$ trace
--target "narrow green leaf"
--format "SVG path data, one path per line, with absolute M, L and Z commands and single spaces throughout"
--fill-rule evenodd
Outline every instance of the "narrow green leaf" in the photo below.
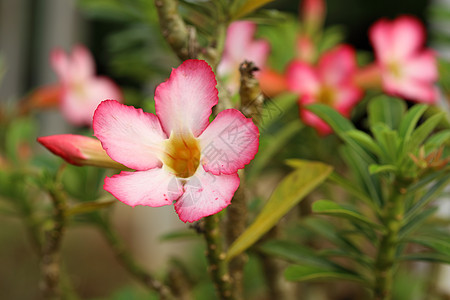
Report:
M 357 198 L 367 204 L 374 209 L 378 209 L 371 199 L 364 191 L 360 190 L 358 185 L 354 184 L 355 183 L 341 176 L 335 172 L 333 172 L 329 177 L 328 179 L 333 182 L 337 184 L 349 193 Z
M 326 269 L 318 267 L 298 265 L 294 265 L 287 268 L 284 275 L 287 280 L 292 281 L 310 281 L 339 280 L 346 280 L 355 281 L 361 283 L 367 283 L 362 277 L 354 273 L 343 271 Z
M 111 199 L 109 200 L 93 201 L 89 202 L 85 202 L 77 204 L 67 210 L 66 213 L 67 216 L 71 216 L 79 214 L 89 213 L 98 210 L 109 207 L 110 206 L 117 202 L 117 200 L 115 199 Z
M 381 95 L 374 98 L 370 101 L 368 106 L 369 122 L 370 127 L 371 127 L 379 123 L 386 124 L 389 128 L 393 129 L 397 129 L 401 120 L 406 109 L 406 105 L 405 102 L 397 98 L 393 98 L 385 95 Z
M 410 254 L 403 256 L 402 256 L 398 259 L 402 260 L 406 260 L 423 261 L 431 262 L 440 263 L 450 264 L 450 255 L 444 255 L 440 253 L 432 252 L 425 252 L 423 253 L 418 253 Z
M 233 20 L 236 20 L 245 16 L 249 14 L 260 7 L 270 2 L 274 1 L 275 0 L 247 0 L 237 7 L 237 9 L 233 12 L 232 17 Z
M 355 128 L 351 122 L 334 109 L 327 105 L 321 104 L 313 104 L 307 106 L 307 109 L 314 113 L 322 119 L 339 135 L 341 135 L 346 132 L 351 130 L 355 130 Z
M 348 219 L 352 222 L 356 221 L 357 222 L 361 222 L 373 227 L 382 229 L 380 225 L 373 222 L 366 217 L 355 210 L 351 210 L 336 203 L 332 201 L 326 200 L 320 200 L 313 203 L 312 207 L 312 211 L 315 213 L 328 215 L 340 217 Z
M 299 264 L 313 265 L 318 266 L 335 268 L 339 269 L 341 267 L 333 262 L 329 260 L 318 255 L 317 252 L 312 249 L 305 247 L 291 241 L 277 240 L 272 240 L 265 243 L 258 248 L 262 251 L 267 254 L 279 257 L 288 261 Z
M 440 121 L 443 117 L 443 113 L 440 113 L 433 116 L 428 119 L 414 131 L 413 132 L 409 141 L 405 141 L 405 151 L 406 153 L 410 153 L 416 151 L 423 142 L 435 128 Z M 405 156 L 408 157 L 408 155 Z
M 378 207 L 382 207 L 383 199 L 381 193 L 381 185 L 379 180 L 376 176 L 369 173 L 369 164 L 372 164 L 376 162 L 369 163 L 363 159 L 356 153 L 353 150 L 350 146 L 346 146 L 341 149 L 340 153 L 343 158 L 353 171 L 355 177 L 354 179 L 358 181 L 360 186 L 364 187 L 366 193 L 374 204 Z
M 187 229 L 182 229 L 184 230 L 173 231 L 169 233 L 163 235 L 159 237 L 160 242 L 161 241 L 175 241 L 191 239 L 197 239 L 201 236 L 195 232 L 195 231 L 191 229 L 185 230 Z
M 324 181 L 332 171 L 332 167 L 328 165 L 319 162 L 305 161 L 298 160 L 296 169 L 284 178 L 274 191 L 260 213 L 254 221 L 230 247 L 227 254 L 228 260 L 241 253 L 252 245 L 278 222 L 291 208 L 297 204 L 309 193 Z
M 374 141 L 372 137 L 366 133 L 362 131 L 356 130 L 351 130 L 346 132 L 346 135 L 357 143 L 362 146 L 367 150 L 379 157 L 383 154 L 382 153 L 380 148 L 378 144 Z
M 292 122 L 281 128 L 281 130 L 276 133 L 270 141 L 270 143 L 264 148 L 261 147 L 260 150 L 251 164 L 251 167 L 247 173 L 247 176 L 250 181 L 253 178 L 262 171 L 267 164 L 274 155 L 285 146 L 288 141 L 298 132 L 305 126 L 297 120 L 292 121 Z
M 413 243 L 422 245 L 432 249 L 439 253 L 446 255 L 450 255 L 450 236 L 441 236 L 437 239 L 433 237 L 426 236 L 420 235 L 421 236 L 416 236 L 413 238 L 409 240 L 407 240 L 407 242 L 411 242 Z
M 418 104 L 420 105 L 415 105 L 410 109 L 408 111 L 402 119 L 400 123 L 399 130 L 398 129 L 399 135 L 399 136 L 405 140 L 409 139 L 409 138 L 414 130 L 420 118 L 424 113 L 426 110 L 428 106 L 424 104 Z
M 450 182 L 450 173 L 447 173 L 442 177 L 437 180 L 432 186 L 428 188 L 426 192 L 411 208 L 407 213 L 405 217 L 406 220 L 408 220 L 414 216 L 417 211 L 418 211 L 429 203 L 434 200 L 440 195 L 441 195 L 442 190 L 446 188 Z
M 437 208 L 436 207 L 432 207 L 427 209 L 426 209 L 417 214 L 413 215 L 407 219 L 405 219 L 405 223 L 401 229 L 400 228 L 399 236 L 400 238 L 404 238 L 408 236 L 408 234 L 409 234 L 421 226 L 428 218 L 430 216 L 436 212 Z
M 348 251 L 359 255 L 362 254 L 361 250 L 353 244 L 353 242 L 346 238 L 341 232 L 337 232 L 336 227 L 331 223 L 316 217 L 311 217 L 304 220 L 301 224 L 309 229 L 314 232 L 324 237 L 331 242 L 337 246 Z
M 369 166 L 369 173 L 371 174 L 375 174 L 387 172 L 394 172 L 394 173 L 398 171 L 397 167 L 393 165 L 381 165 L 373 164 Z

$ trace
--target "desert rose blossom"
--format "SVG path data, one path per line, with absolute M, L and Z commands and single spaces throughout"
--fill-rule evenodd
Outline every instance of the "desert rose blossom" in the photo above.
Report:
M 262 69 L 265 65 L 269 53 L 270 47 L 268 42 L 261 39 L 255 41 L 254 36 L 257 28 L 255 23 L 248 21 L 237 21 L 232 23 L 231 23 L 227 30 L 225 45 L 222 59 L 218 65 L 217 72 L 220 77 L 224 78 L 231 93 L 234 94 L 239 91 L 240 77 L 239 68 L 240 64 L 246 60 L 251 61 L 259 68 Z
M 95 75 L 95 64 L 92 56 L 88 50 L 83 46 L 79 45 L 74 47 L 71 55 L 66 54 L 63 50 L 59 49 L 53 50 L 50 58 L 52 67 L 59 77 L 60 95 L 60 106 L 63 114 L 69 122 L 77 126 L 91 126 L 94 112 L 99 103 L 103 100 L 108 99 L 115 99 L 122 102 L 122 95 L 119 89 L 113 81 L 106 77 Z
M 86 165 L 124 170 L 129 170 L 129 169 L 113 160 L 107 155 L 100 142 L 98 139 L 80 135 L 68 134 L 63 134 L 59 135 L 55 135 L 40 137 L 36 140 L 50 151 L 56 155 L 61 157 L 67 162 L 74 165 L 81 166 Z
M 292 62 L 288 68 L 287 74 L 288 88 L 294 92 L 299 93 L 299 101 L 300 115 L 304 123 L 313 127 L 322 135 L 331 133 L 332 129 L 322 120 L 311 112 L 307 110 L 306 105 L 314 103 L 322 103 L 333 107 L 345 117 L 349 117 L 352 109 L 362 97 L 362 91 L 353 83 L 353 76 L 356 69 L 356 62 L 354 49 L 346 45 L 341 45 L 323 54 L 318 63 L 317 67 L 312 66 L 304 62 L 298 61 Z
M 258 129 L 251 120 L 244 117 L 238 110 L 230 109 L 220 112 L 210 124 L 211 108 L 219 102 L 215 76 L 208 64 L 200 60 L 187 60 L 177 68 L 173 69 L 169 79 L 157 87 L 155 93 L 155 107 L 156 115 L 109 100 L 103 101 L 98 107 L 94 115 L 93 127 L 95 136 L 101 141 L 103 147 L 112 159 L 136 171 L 132 172 L 124 171 L 105 180 L 104 188 L 122 202 L 131 206 L 142 205 L 156 207 L 173 204 L 181 220 L 185 222 L 194 222 L 203 217 L 217 213 L 228 206 L 240 182 L 237 171 L 250 162 L 258 151 L 259 137 Z
M 376 58 L 376 63 L 381 74 L 382 86 L 386 93 L 425 103 L 433 103 L 438 99 L 434 85 L 438 77 L 437 66 L 433 50 L 423 48 L 425 40 L 425 32 L 424 28 L 419 20 L 410 16 L 402 16 L 392 21 L 385 19 L 378 20 L 370 29 L 369 36 L 374 49 Z

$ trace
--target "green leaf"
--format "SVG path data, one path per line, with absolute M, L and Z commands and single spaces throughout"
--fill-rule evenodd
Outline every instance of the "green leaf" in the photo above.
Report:
M 275 189 L 264 207 L 254 221 L 230 247 L 227 254 L 228 260 L 241 253 L 252 245 L 267 232 L 293 207 L 297 204 L 308 194 L 325 180 L 332 171 L 332 167 L 328 165 L 318 162 L 297 160 L 295 170 L 285 177 Z
M 288 261 L 299 264 L 313 265 L 317 266 L 337 268 L 338 269 L 342 267 L 333 262 L 325 258 L 318 255 L 317 252 L 312 249 L 305 247 L 291 241 L 277 240 L 271 240 L 258 247 L 261 251 L 267 254 L 279 257 Z
M 369 166 L 369 173 L 371 174 L 375 174 L 387 172 L 394 172 L 394 173 L 398 171 L 398 169 L 396 166 L 392 165 L 381 165 L 373 164 Z
M 350 252 L 359 255 L 363 253 L 353 243 L 353 242 L 346 238 L 341 232 L 337 232 L 335 225 L 331 224 L 331 223 L 319 218 L 315 217 L 311 217 L 304 220 L 301 224 L 309 229 L 314 232 L 324 237 L 331 242 L 337 246 Z
M 278 151 L 282 149 L 291 138 L 305 126 L 296 119 L 280 129 L 273 137 L 267 147 L 263 148 L 261 146 L 260 150 L 252 162 L 248 172 L 247 171 L 247 176 L 249 180 L 255 178 L 255 175 L 259 174 L 264 168 L 270 160 Z
M 159 240 L 162 241 L 175 241 L 191 239 L 197 239 L 201 236 L 194 231 L 195 230 L 189 229 L 181 229 L 183 230 L 173 231 L 171 232 L 160 236 Z
M 85 202 L 77 204 L 71 207 L 66 211 L 66 215 L 69 216 L 88 213 L 96 211 L 105 208 L 109 207 L 117 202 L 117 200 L 115 199 L 106 199 L 102 200 L 88 202 Z
M 371 198 L 363 191 L 359 189 L 359 186 L 354 184 L 354 182 L 347 179 L 341 176 L 335 172 L 333 172 L 329 177 L 328 179 L 333 182 L 337 184 L 344 189 L 349 193 L 367 204 L 374 209 L 378 208 L 373 202 Z
M 438 238 L 436 238 L 428 236 L 420 235 L 421 236 L 416 236 L 413 238 L 409 240 L 407 240 L 407 242 L 411 242 L 413 243 L 422 245 L 430 248 L 441 254 L 448 255 L 450 254 L 450 236 L 441 236 Z
M 268 99 L 265 103 L 261 113 L 261 118 L 260 125 L 261 129 L 266 129 L 270 127 L 273 123 L 284 116 L 286 112 L 292 110 L 297 103 L 298 95 L 293 94 L 285 93 L 273 99 Z
M 450 173 L 444 173 L 444 176 L 438 179 L 431 187 L 427 187 L 427 189 L 425 193 L 411 208 L 406 214 L 405 219 L 408 220 L 412 218 L 415 214 L 417 212 L 422 208 L 435 199 L 439 196 L 441 195 L 443 189 L 445 189 L 450 181 Z
M 366 133 L 362 131 L 356 130 L 351 130 L 346 132 L 346 135 L 360 145 L 367 151 L 369 151 L 379 157 L 383 154 L 378 144 L 374 141 L 372 137 Z
M 346 280 L 355 281 L 361 283 L 367 283 L 362 277 L 354 273 L 341 270 L 337 270 L 321 268 L 319 267 L 298 265 L 294 265 L 287 268 L 284 275 L 287 280 L 292 281 L 311 281 L 318 280 L 322 281 L 327 280 Z
M 408 111 L 402 119 L 400 123 L 399 130 L 398 129 L 399 135 L 399 136 L 405 140 L 409 139 L 409 138 L 414 130 L 420 118 L 427 109 L 428 106 L 424 104 L 419 104 L 421 105 L 415 105 L 410 109 Z
M 417 150 L 423 142 L 435 128 L 443 117 L 445 115 L 442 113 L 438 113 L 428 119 L 413 132 L 409 141 L 405 141 L 405 154 L 411 153 Z M 407 157 L 409 155 L 404 155 Z
M 368 108 L 369 122 L 370 128 L 379 123 L 386 124 L 389 128 L 393 129 L 397 129 L 405 111 L 406 111 L 406 106 L 405 102 L 397 98 L 393 98 L 385 95 L 381 95 L 372 99 L 369 103 Z
M 275 1 L 273 0 L 248 0 L 244 1 L 236 1 L 240 3 L 240 5 L 233 9 L 232 14 L 232 20 L 236 20 L 245 16 L 251 13 L 255 10 L 264 5 L 270 2 Z
M 400 260 L 405 260 L 424 261 L 430 262 L 441 263 L 450 264 L 450 255 L 445 255 L 440 253 L 432 252 L 426 252 L 422 253 L 418 253 L 410 254 L 399 257 Z
M 426 209 L 417 214 L 412 215 L 406 219 L 405 218 L 405 223 L 401 229 L 400 228 L 399 236 L 400 238 L 404 238 L 409 234 L 418 228 L 423 225 L 423 223 L 427 221 L 428 217 L 429 217 L 436 212 L 437 208 L 436 207 L 433 207 Z
M 332 201 L 326 200 L 320 200 L 313 203 L 312 207 L 312 211 L 315 213 L 334 216 L 345 218 L 353 222 L 361 222 L 373 227 L 382 229 L 380 225 L 373 222 L 366 217 L 355 210 L 352 210 L 342 206 Z
M 351 130 L 355 130 L 355 128 L 351 122 L 334 109 L 327 105 L 321 104 L 313 104 L 307 106 L 307 109 L 314 113 L 322 119 L 339 135 L 341 135 L 346 132 Z

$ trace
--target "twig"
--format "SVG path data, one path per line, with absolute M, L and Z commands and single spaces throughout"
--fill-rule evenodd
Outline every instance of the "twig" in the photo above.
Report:
M 178 13 L 178 2 L 175 0 L 155 0 L 155 5 L 158 13 L 161 30 L 164 37 L 178 57 L 183 61 L 192 58 L 196 58 L 199 51 L 199 47 L 195 35 L 195 29 L 187 26 L 181 17 Z
M 51 198 L 54 210 L 54 214 L 52 219 L 53 223 L 49 229 L 44 232 L 44 242 L 42 247 L 41 260 L 41 272 L 42 276 L 41 287 L 45 299 L 60 299 L 62 297 L 59 284 L 60 278 L 60 251 L 61 243 L 65 229 L 66 221 L 65 212 L 67 208 L 66 197 L 59 182 L 53 182 L 46 187 Z
M 248 213 L 247 206 L 247 191 L 245 183 L 245 177 L 244 170 L 240 170 L 239 175 L 241 183 L 233 198 L 231 204 L 227 209 L 227 214 L 228 218 L 227 222 L 226 233 L 227 244 L 230 245 L 244 232 L 247 224 L 247 217 Z M 244 252 L 231 260 L 229 264 L 229 271 L 232 282 L 234 298 L 237 299 L 243 299 L 243 271 L 245 264 L 247 261 L 247 257 Z
M 233 295 L 231 291 L 230 278 L 228 271 L 228 267 L 225 261 L 225 254 L 223 250 L 222 237 L 220 233 L 219 218 L 216 214 L 204 218 L 204 228 L 203 233 L 207 246 L 206 255 L 209 267 L 209 271 L 220 300 L 229 300 L 234 299 Z

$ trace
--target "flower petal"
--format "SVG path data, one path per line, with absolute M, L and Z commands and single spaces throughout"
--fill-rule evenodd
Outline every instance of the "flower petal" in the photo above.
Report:
M 396 57 L 408 57 L 416 52 L 422 45 L 425 41 L 425 33 L 424 28 L 422 24 L 417 18 L 410 16 L 402 16 L 395 19 L 392 23 L 392 38 L 391 42 L 393 43 L 392 47 Z
M 71 73 L 73 78 L 78 80 L 82 80 L 90 77 L 95 74 L 95 63 L 92 55 L 87 48 L 81 45 L 76 45 L 73 49 L 72 53 L 71 64 Z
M 434 104 L 437 100 L 437 93 L 436 89 L 433 84 L 428 82 L 407 78 L 400 80 L 396 80 L 395 78 L 391 78 L 387 77 L 383 77 L 383 85 L 386 92 L 392 95 L 423 103 Z
M 212 107 L 218 103 L 218 92 L 216 88 L 217 83 L 213 72 L 211 68 L 205 61 L 199 60 L 187 60 L 181 64 L 178 68 L 173 69 L 169 79 L 157 87 L 155 93 L 155 105 L 156 113 L 167 136 L 173 131 L 184 132 L 192 132 L 197 138 L 208 125 Z
M 301 94 L 306 94 L 311 95 L 316 93 L 320 87 L 320 82 L 316 72 L 311 66 L 303 62 L 295 61 L 289 65 L 286 76 L 288 88 L 292 91 Z
M 93 127 L 95 136 L 102 142 L 103 147 L 111 158 L 121 163 L 130 168 L 138 170 L 146 170 L 161 166 L 161 162 L 159 159 L 162 149 L 163 140 L 167 138 L 162 130 L 161 126 L 157 117 L 152 114 L 143 112 L 142 109 L 135 109 L 134 107 L 124 105 L 112 100 L 106 100 L 100 104 L 94 114 Z
M 202 150 L 201 162 L 205 171 L 213 173 L 215 175 L 236 173 L 238 169 L 242 168 L 252 160 L 258 151 L 259 141 L 259 131 L 251 119 L 247 119 L 242 113 L 235 109 L 228 109 L 219 113 L 213 121 L 205 130 L 199 138 L 201 150 Z
M 412 78 L 425 81 L 432 82 L 436 81 L 438 78 L 438 73 L 436 60 L 434 52 L 430 50 L 425 50 L 419 53 L 412 58 L 404 62 L 403 67 L 402 65 L 404 74 L 410 78 Z
M 171 204 L 181 196 L 184 191 L 178 178 L 161 168 L 156 168 L 152 170 L 131 172 L 123 171 L 119 174 L 114 175 L 111 177 L 105 177 L 104 189 L 109 192 L 120 201 L 131 206 L 141 205 L 154 207 L 158 207 Z
M 239 185 L 240 180 L 237 173 L 229 175 L 221 175 L 217 176 L 203 170 L 203 168 L 198 168 L 197 172 L 184 184 L 184 194 L 179 198 L 175 204 L 175 209 L 180 218 L 184 222 L 193 222 L 210 215 L 217 213 L 229 205 L 233 196 Z
M 62 112 L 69 122 L 75 125 L 80 126 L 85 125 L 92 126 L 93 115 L 98 105 L 105 99 L 113 99 L 121 103 L 123 99 L 120 89 L 115 84 L 115 83 L 108 78 L 104 77 L 92 77 L 84 81 L 78 86 L 66 85 L 64 86 L 61 104 L 61 108 Z
M 331 85 L 337 85 L 350 80 L 356 69 L 356 59 L 355 52 L 353 48 L 347 45 L 342 45 L 327 52 L 321 57 L 318 68 L 319 77 L 323 83 Z
M 71 66 L 67 55 L 63 50 L 59 48 L 54 48 L 50 54 L 50 62 L 53 69 L 56 73 L 60 79 L 60 80 L 64 82 L 68 82 L 71 77 L 70 70 Z

